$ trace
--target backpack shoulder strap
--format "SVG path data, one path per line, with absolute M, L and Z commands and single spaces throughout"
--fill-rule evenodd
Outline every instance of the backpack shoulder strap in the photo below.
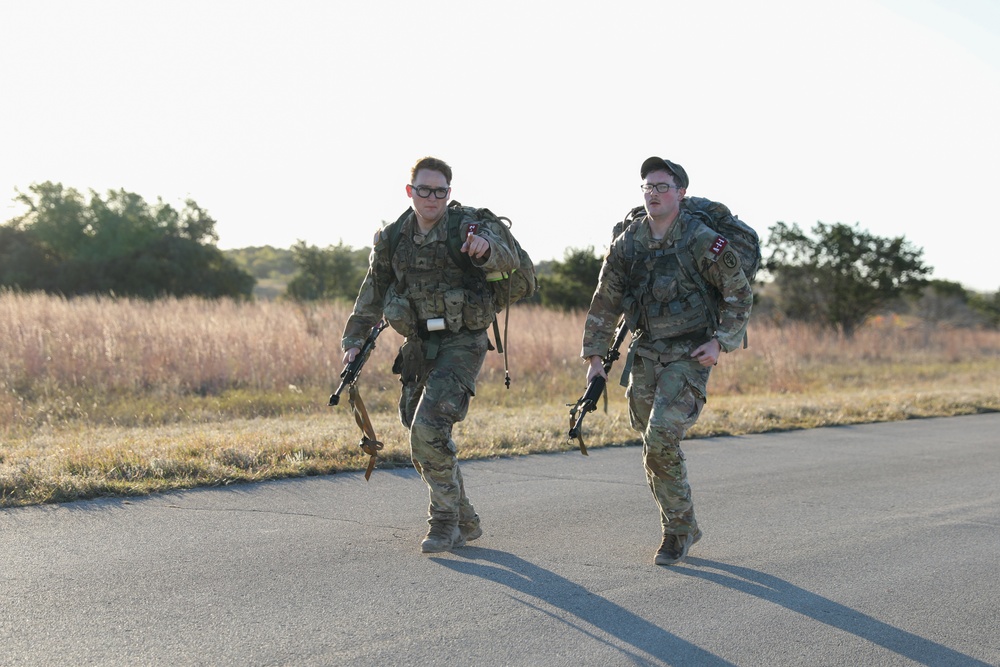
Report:
M 622 233 L 624 236 L 624 255 L 626 267 L 630 270 L 636 258 L 635 241 L 635 235 L 640 223 L 641 218 L 634 218 L 630 220 L 627 218 L 625 222 L 627 223 Z
M 464 271 L 468 271 L 474 267 L 468 254 L 461 252 L 461 248 L 465 241 L 461 233 L 461 225 L 462 221 L 465 216 L 463 207 L 457 201 L 451 201 L 449 205 L 447 213 L 447 245 L 449 253 L 454 263 Z
M 390 257 L 393 256 L 399 244 L 401 238 L 403 225 L 405 221 L 413 210 L 407 209 L 398 217 L 396 221 L 390 224 L 386 229 L 387 235 L 388 233 Z
M 678 258 L 681 269 L 695 282 L 710 313 L 714 322 L 718 321 L 719 314 L 718 299 L 712 295 L 714 288 L 709 285 L 698 268 L 693 240 L 699 226 L 703 225 L 711 231 L 715 231 L 702 222 L 699 215 L 690 215 L 684 235 L 678 243 Z
M 678 242 L 678 247 L 685 248 L 691 246 L 691 241 L 695 235 L 698 225 L 702 224 L 697 216 L 691 215 L 691 220 L 687 221 L 687 225 L 684 234 Z
M 697 262 L 694 253 L 694 244 L 692 243 L 699 224 L 701 223 L 696 216 L 692 216 L 687 222 L 687 226 L 683 235 L 677 242 L 676 247 L 678 251 L 677 256 L 682 269 L 698 284 L 700 289 L 704 292 L 707 288 L 705 281 L 697 267 Z

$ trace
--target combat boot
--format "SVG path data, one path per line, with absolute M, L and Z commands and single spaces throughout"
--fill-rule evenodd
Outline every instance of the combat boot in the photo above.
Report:
M 472 541 L 477 539 L 482 536 L 483 532 L 480 523 L 480 519 L 478 515 L 474 515 L 472 519 L 460 523 L 459 526 L 461 534 L 465 541 Z
M 437 553 L 447 551 L 453 548 L 464 546 L 466 540 L 462 535 L 457 523 L 432 523 L 428 533 L 421 544 L 421 552 L 426 553 Z
M 702 534 L 700 528 L 696 528 L 694 532 L 683 534 L 668 534 L 664 536 L 661 546 L 655 555 L 654 564 L 667 566 L 676 564 L 682 561 L 687 555 L 690 548 L 701 538 Z

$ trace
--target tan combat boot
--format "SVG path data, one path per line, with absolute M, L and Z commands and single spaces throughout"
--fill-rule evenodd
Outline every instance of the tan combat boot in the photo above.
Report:
M 482 536 L 483 532 L 480 523 L 480 519 L 477 513 L 472 519 L 460 523 L 459 526 L 461 534 L 465 541 L 472 541 Z
M 702 534 L 700 528 L 696 528 L 694 532 L 683 534 L 668 534 L 664 536 L 661 546 L 655 555 L 654 564 L 667 566 L 676 564 L 680 562 L 686 557 L 691 546 L 701 538 Z
M 443 524 L 445 523 L 432 523 L 427 535 L 421 543 L 421 552 L 426 553 L 437 553 L 447 551 L 453 548 L 464 546 L 466 540 L 462 535 L 457 523 Z

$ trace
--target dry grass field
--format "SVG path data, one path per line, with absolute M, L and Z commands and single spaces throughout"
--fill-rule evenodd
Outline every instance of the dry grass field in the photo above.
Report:
M 335 409 L 325 405 L 341 371 L 340 335 L 350 307 L 339 303 L 308 306 L 266 301 L 246 303 L 169 299 L 152 302 L 98 298 L 72 299 L 0 292 L 0 506 L 68 501 L 110 494 L 145 494 L 153 491 L 359 469 L 366 463 L 357 445 L 360 436 L 345 400 Z M 712 374 L 706 410 L 689 438 L 1000 410 L 1000 331 L 931 328 L 891 317 L 871 321 L 851 340 L 806 326 L 751 323 L 748 348 L 725 356 Z M 511 389 L 504 389 L 502 356 L 490 353 L 467 421 L 455 427 L 462 458 L 501 456 L 576 449 L 567 438 L 568 406 L 583 392 L 585 373 L 579 354 L 583 315 L 517 307 L 511 312 L 509 338 Z M 383 334 L 359 384 L 379 436 L 386 444 L 383 466 L 408 464 L 406 434 L 395 417 L 399 383 L 389 370 L 400 339 L 391 329 Z M 583 431 L 589 448 L 636 443 L 615 371 L 606 412 L 588 414 Z

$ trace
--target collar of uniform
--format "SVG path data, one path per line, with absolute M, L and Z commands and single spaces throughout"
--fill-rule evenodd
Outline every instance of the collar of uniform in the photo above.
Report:
M 420 232 L 415 212 L 411 210 L 410 214 L 404 226 L 404 233 L 408 226 L 410 236 L 417 245 L 423 245 L 431 241 L 439 239 L 442 235 L 446 235 L 446 231 L 447 224 L 442 222 L 447 221 L 448 215 L 448 209 L 446 208 L 444 213 L 426 234 Z
M 675 242 L 681 238 L 687 225 L 687 214 L 682 210 L 666 235 L 663 239 L 653 239 L 648 216 L 644 218 L 636 233 L 636 241 L 643 245 L 646 249 L 651 250 L 672 246 Z

